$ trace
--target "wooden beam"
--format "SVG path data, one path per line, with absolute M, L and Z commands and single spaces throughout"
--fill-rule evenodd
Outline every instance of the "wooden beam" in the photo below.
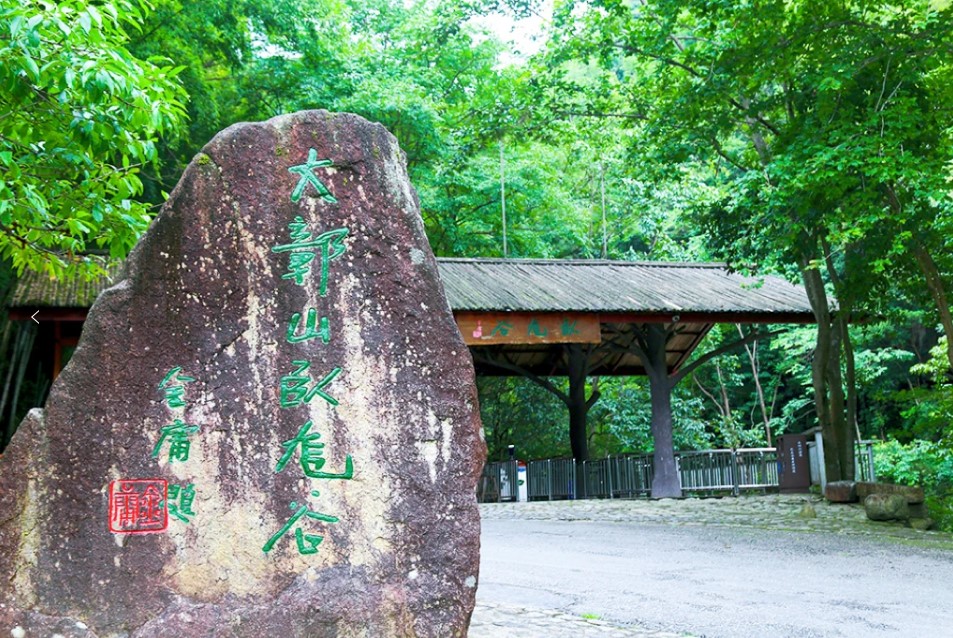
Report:
M 669 312 L 615 313 L 599 312 L 600 320 L 604 323 L 694 323 L 698 324 L 733 323 L 797 324 L 810 324 L 817 323 L 812 313 L 782 312 L 773 313 L 765 312 Z
M 559 312 L 486 312 L 462 311 L 453 313 L 458 327 L 467 346 L 483 346 L 508 344 L 600 343 L 601 339 L 599 314 L 593 313 Z
M 697 333 L 686 351 L 674 351 L 681 354 L 673 365 L 670 371 L 671 373 L 677 372 L 708 333 L 714 324 L 708 324 L 698 333 Z

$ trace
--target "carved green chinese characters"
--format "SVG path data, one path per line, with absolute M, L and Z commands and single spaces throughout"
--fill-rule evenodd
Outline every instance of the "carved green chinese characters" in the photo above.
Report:
M 298 202 L 301 198 L 309 184 L 315 189 L 321 198 L 330 203 L 338 203 L 336 199 L 314 173 L 314 169 L 332 166 L 332 161 L 328 159 L 318 160 L 316 150 L 312 148 L 309 152 L 307 160 L 304 164 L 290 167 L 289 172 L 300 175 L 300 179 L 291 194 L 291 201 Z
M 272 253 L 288 253 L 288 270 L 281 277 L 303 287 L 317 258 L 319 267 L 318 296 L 327 297 L 331 263 L 346 252 L 344 241 L 349 232 L 347 228 L 335 228 L 315 236 L 302 216 L 298 215 L 288 224 L 290 243 L 273 246 Z M 348 453 L 345 458 L 343 472 L 325 471 L 324 443 L 320 441 L 321 433 L 312 430 L 314 423 L 309 419 L 299 429 L 294 437 L 282 443 L 284 450 L 275 467 L 275 473 L 281 473 L 296 455 L 302 473 L 311 480 L 350 480 L 354 473 L 353 459 Z M 328 387 L 343 371 L 336 366 L 319 379 L 311 378 L 311 361 L 296 358 L 291 363 L 295 369 L 280 378 L 279 404 L 284 410 L 305 407 L 317 396 L 332 407 L 339 405 L 339 401 L 329 393 Z M 279 540 L 294 527 L 295 545 L 301 555 L 315 554 L 324 537 L 307 531 L 299 525 L 303 520 L 330 523 L 339 522 L 337 517 L 312 511 L 307 505 L 300 505 L 293 501 L 290 506 L 294 513 L 288 520 L 262 547 L 263 552 L 269 553 Z M 328 344 L 331 340 L 330 318 L 319 313 L 319 308 L 309 307 L 304 314 L 297 312 L 292 314 L 285 332 L 285 342 L 294 345 L 310 342 Z M 334 204 L 338 202 L 314 173 L 315 169 L 332 165 L 331 160 L 318 160 L 316 151 L 311 148 L 306 163 L 291 167 L 289 171 L 301 176 L 291 195 L 291 202 L 299 202 L 308 186 L 312 186 L 324 202 Z M 317 498 L 320 491 L 311 489 L 311 496 Z
M 293 501 L 288 506 L 296 512 L 288 520 L 266 543 L 262 548 L 265 553 L 269 552 L 275 545 L 302 517 L 327 523 L 337 523 L 339 519 L 333 516 L 312 511 L 305 505 L 300 505 Z M 317 553 L 317 547 L 323 540 L 322 536 L 305 533 L 299 526 L 295 531 L 295 536 L 297 548 L 300 554 L 304 555 Z M 319 496 L 319 492 L 315 490 L 310 493 L 315 497 Z
M 319 381 L 309 388 L 308 385 L 312 380 L 308 372 L 310 362 L 297 360 L 292 362 L 297 368 L 290 374 L 282 377 L 280 394 L 281 408 L 293 408 L 310 402 L 314 396 L 319 396 L 333 406 L 338 405 L 338 401 L 322 390 L 327 386 L 340 374 L 341 368 L 335 368 L 327 374 Z
M 198 425 L 188 424 L 177 418 L 173 423 L 162 428 L 160 432 L 160 437 L 152 452 L 152 458 L 159 457 L 160 450 L 164 442 L 169 441 L 169 461 L 188 461 L 191 443 L 188 436 L 200 430 Z
M 353 475 L 353 465 L 351 455 L 346 456 L 344 472 L 338 473 L 325 472 L 321 471 L 326 461 L 323 457 L 324 443 L 319 443 L 320 433 L 309 433 L 313 421 L 309 420 L 300 428 L 295 438 L 281 443 L 286 450 L 276 466 L 275 473 L 280 472 L 285 466 L 297 449 L 300 448 L 300 463 L 303 471 L 308 478 L 321 479 L 350 479 Z
M 348 234 L 348 228 L 340 228 L 325 232 L 314 239 L 300 216 L 296 216 L 293 222 L 289 224 L 292 243 L 272 246 L 272 252 L 289 252 L 289 261 L 288 272 L 282 275 L 282 279 L 293 279 L 298 286 L 304 285 L 305 278 L 310 274 L 313 261 L 318 257 L 320 266 L 320 296 L 326 296 L 331 262 L 345 253 L 344 239 Z
M 301 318 L 301 313 L 294 313 L 291 318 L 286 335 L 286 340 L 290 343 L 297 343 L 313 339 L 320 338 L 326 344 L 330 342 L 330 327 L 328 317 L 321 316 L 319 325 L 317 321 L 317 310 L 313 308 L 308 308 L 304 329 L 299 332 L 299 326 Z

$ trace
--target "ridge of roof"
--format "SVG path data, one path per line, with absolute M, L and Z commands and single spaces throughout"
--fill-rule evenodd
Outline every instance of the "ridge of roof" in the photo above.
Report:
M 727 269 L 727 264 L 723 262 L 676 262 L 654 261 L 637 261 L 598 259 L 562 259 L 482 257 L 472 258 L 448 257 L 436 257 L 438 263 L 461 263 L 484 264 L 517 265 L 589 266 L 613 266 L 636 267 L 683 268 Z

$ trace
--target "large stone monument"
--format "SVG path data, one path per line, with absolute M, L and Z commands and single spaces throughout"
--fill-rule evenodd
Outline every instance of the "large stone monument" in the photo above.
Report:
M 232 127 L 221 133 L 193 160 L 163 210 L 127 261 L 124 277 L 100 296 L 89 315 L 81 343 L 42 410 L 32 410 L 0 461 L 0 636 L 190 637 L 195 636 L 464 636 L 473 607 L 479 558 L 479 517 L 474 494 L 483 456 L 472 364 L 449 311 L 398 144 L 383 128 L 354 116 L 312 111 Z

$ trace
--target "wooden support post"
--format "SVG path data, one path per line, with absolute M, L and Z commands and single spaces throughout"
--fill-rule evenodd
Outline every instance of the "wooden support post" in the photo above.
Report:
M 657 324 L 646 324 L 643 329 L 645 357 L 643 362 L 649 377 L 652 409 L 651 429 L 654 441 L 654 474 L 651 493 L 653 498 L 681 498 L 682 492 L 674 455 L 671 395 L 674 383 L 669 378 L 666 360 L 666 345 L 669 333 L 665 325 Z
M 588 408 L 585 389 L 586 381 L 586 358 L 581 346 L 577 344 L 567 344 L 569 389 L 567 406 L 569 411 L 570 429 L 570 440 L 573 456 L 577 462 L 588 461 L 587 413 Z

